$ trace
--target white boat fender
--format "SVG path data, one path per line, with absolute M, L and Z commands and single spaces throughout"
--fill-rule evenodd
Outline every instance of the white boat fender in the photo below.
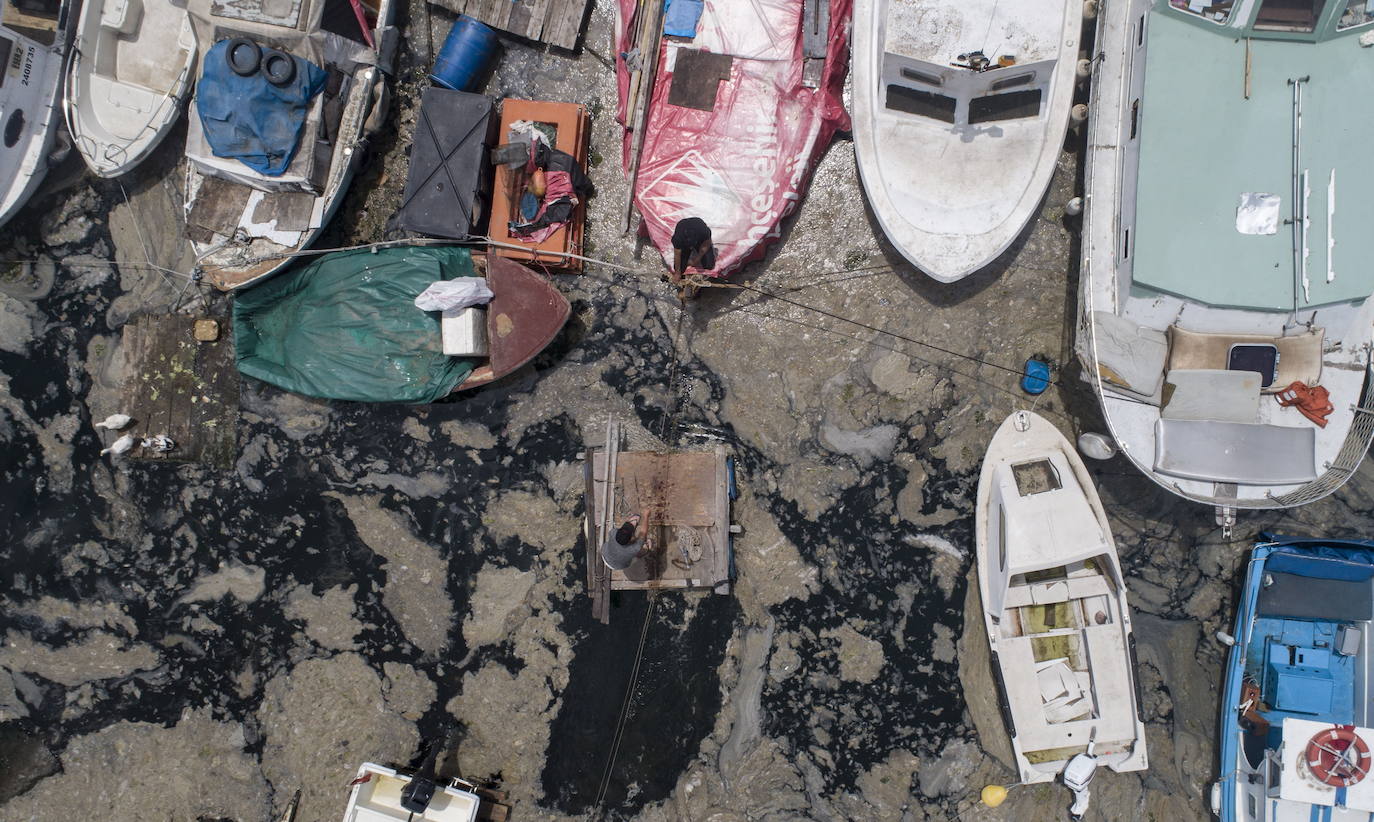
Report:
M 1116 455 L 1117 449 L 1112 439 L 1102 434 L 1093 432 L 1085 432 L 1078 437 L 1077 444 L 1079 451 L 1085 456 L 1095 460 L 1105 460 L 1110 459 Z

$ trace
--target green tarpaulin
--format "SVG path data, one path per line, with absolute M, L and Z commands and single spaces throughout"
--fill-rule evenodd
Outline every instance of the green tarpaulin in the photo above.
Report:
M 403 246 L 372 251 L 367 249 L 327 254 L 236 295 L 233 312 L 238 368 L 242 373 L 296 393 L 317 397 L 357 401 L 427 403 L 447 395 L 472 371 L 475 362 L 442 354 L 439 312 L 425 312 L 414 306 L 414 299 L 434 281 L 474 275 L 467 249 L 441 246 Z

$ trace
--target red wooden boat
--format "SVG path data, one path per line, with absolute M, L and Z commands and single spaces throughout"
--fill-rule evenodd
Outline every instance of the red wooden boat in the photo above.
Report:
M 549 279 L 512 260 L 496 255 L 487 255 L 485 278 L 495 297 L 486 305 L 486 319 L 489 348 L 488 361 L 474 369 L 453 391 L 457 392 L 483 386 L 512 373 L 526 364 L 546 348 L 562 329 L 571 313 L 570 303 Z

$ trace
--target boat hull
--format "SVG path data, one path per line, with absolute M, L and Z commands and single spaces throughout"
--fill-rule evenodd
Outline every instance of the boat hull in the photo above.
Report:
M 1072 757 L 1094 744 L 1099 763 L 1118 771 L 1144 770 L 1148 763 L 1138 687 L 1133 631 L 1120 567 L 1105 512 L 1085 467 L 1070 445 L 1050 422 L 1029 412 L 1016 412 L 998 429 L 984 460 L 978 488 L 976 523 L 977 566 L 981 611 L 988 637 L 996 687 L 1022 783 L 1052 782 Z M 1020 472 L 1032 471 L 1024 489 Z
M 112 0 L 94 0 L 84 4 L 78 21 L 72 58 L 67 68 L 65 112 L 73 143 L 92 172 L 101 177 L 113 177 L 126 173 L 149 156 L 175 124 L 190 90 L 197 48 L 187 11 L 169 0 L 142 0 L 137 4 Z
M 1036 71 L 1042 103 L 1036 118 L 1003 120 L 989 125 L 969 124 L 963 97 L 948 122 L 888 108 L 884 101 L 894 82 L 903 82 L 886 63 L 901 59 L 887 53 L 889 0 L 855 0 L 853 122 L 856 163 L 872 212 L 891 244 L 913 265 L 936 281 L 952 283 L 990 265 L 1018 239 L 1037 212 L 1053 178 L 1069 124 L 1081 21 L 1079 0 L 1039 0 L 1033 13 L 1059 22 L 1053 37 L 1042 36 L 1054 57 Z M 978 87 L 979 100 L 997 96 L 981 92 L 997 88 L 995 77 L 1020 71 L 1015 66 L 977 74 L 929 63 L 917 75 L 940 71 L 942 87 Z M 924 29 L 920 45 L 938 50 L 939 29 Z
M 68 52 L 72 34 L 71 5 L 63 0 L 54 19 L 35 19 L 30 33 L 52 40 L 46 43 L 8 26 L 0 27 L 9 46 L 7 61 L 0 68 L 6 75 L 0 86 L 0 112 L 4 112 L 5 150 L 0 153 L 0 225 L 6 223 L 23 207 L 38 188 L 48 172 L 57 138 L 64 61 Z

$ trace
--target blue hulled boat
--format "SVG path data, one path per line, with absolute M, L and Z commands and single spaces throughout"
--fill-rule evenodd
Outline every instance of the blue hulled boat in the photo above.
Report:
M 1212 807 L 1222 820 L 1263 820 L 1267 822 L 1367 822 L 1374 819 L 1374 779 L 1368 774 L 1374 763 L 1374 703 L 1370 693 L 1373 665 L 1368 634 L 1374 621 L 1374 541 L 1283 539 L 1256 545 L 1245 578 L 1222 698 L 1220 779 L 1212 789 Z

